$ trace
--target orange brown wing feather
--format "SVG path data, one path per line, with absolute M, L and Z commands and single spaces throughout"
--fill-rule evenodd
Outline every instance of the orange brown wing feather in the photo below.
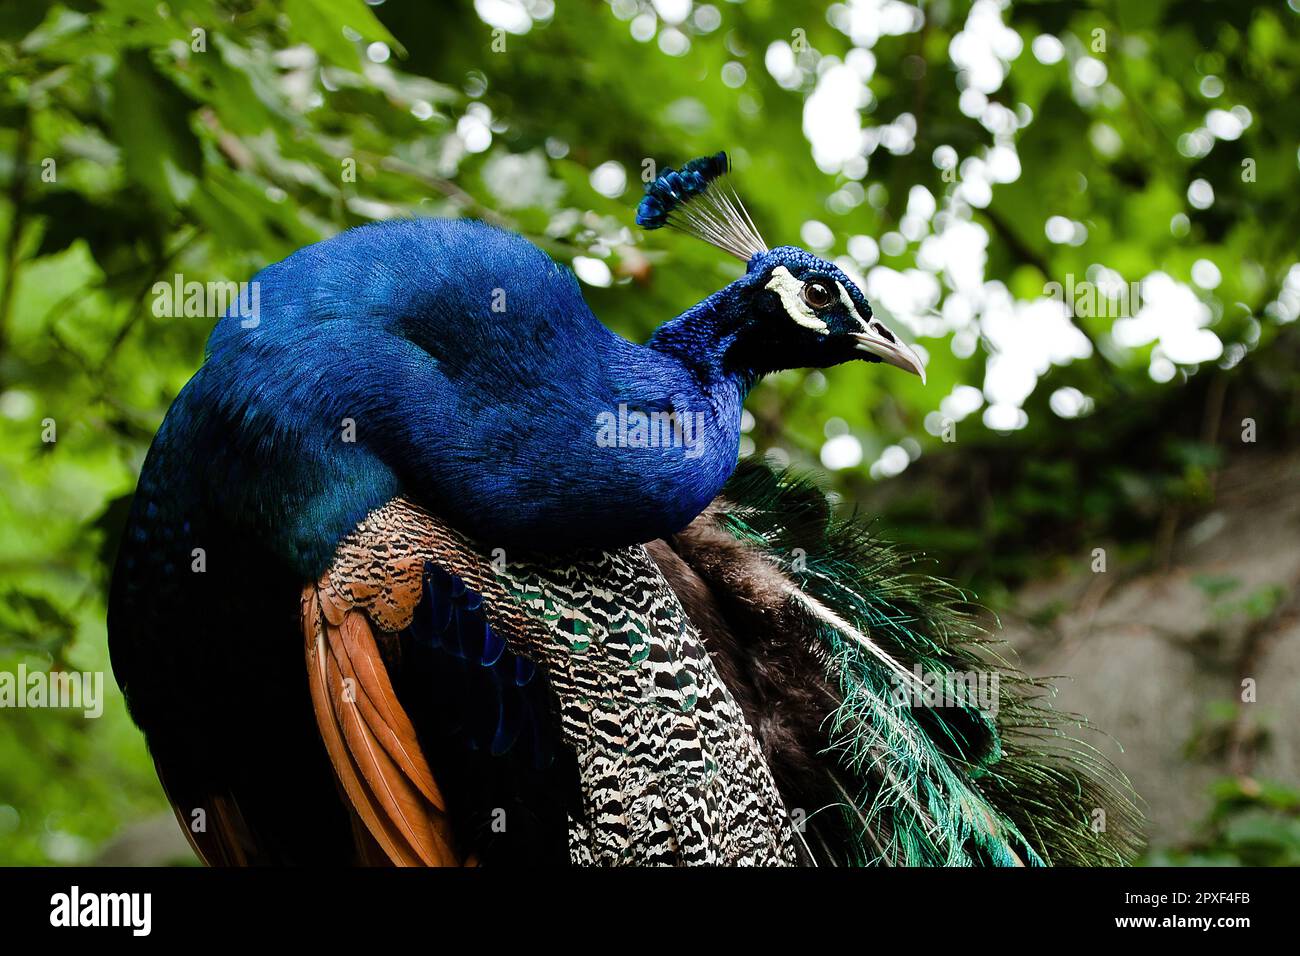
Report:
M 302 616 L 309 686 L 318 725 L 337 778 L 352 810 L 380 851 L 392 864 L 407 866 L 455 866 L 465 862 L 456 851 L 446 805 L 418 741 L 413 725 L 396 697 L 367 614 L 331 586 L 327 577 L 303 589 Z M 375 854 L 362 852 L 363 858 L 373 858 Z

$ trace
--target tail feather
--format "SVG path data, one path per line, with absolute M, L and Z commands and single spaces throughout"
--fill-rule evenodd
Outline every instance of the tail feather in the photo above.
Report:
M 713 508 L 670 542 L 676 556 L 703 581 L 714 608 L 700 610 L 701 597 L 669 577 L 715 655 L 734 659 L 718 668 L 769 692 L 740 696 L 790 807 L 821 799 L 839 805 L 849 848 L 835 854 L 831 838 L 804 841 L 819 862 L 915 865 L 1116 865 L 1137 851 L 1139 814 L 1128 782 L 1098 750 L 1070 733 L 1091 731 L 1085 720 L 1051 708 L 1051 685 L 1031 679 L 1000 656 L 970 614 L 968 595 L 951 585 L 916 571 L 916 558 L 875 537 L 863 520 L 834 518 L 825 496 L 813 483 L 774 473 L 761 465 L 743 464 Z M 949 688 L 966 676 L 983 680 L 996 696 L 990 701 L 959 694 L 933 703 L 919 695 L 926 689 Z M 832 700 L 801 717 L 785 698 L 791 686 L 821 686 Z M 815 778 L 786 769 L 811 763 L 826 769 Z M 784 709 L 787 723 L 771 726 L 766 715 Z M 719 607 L 726 627 L 721 637 L 715 620 Z M 787 672 L 770 674 L 774 662 Z

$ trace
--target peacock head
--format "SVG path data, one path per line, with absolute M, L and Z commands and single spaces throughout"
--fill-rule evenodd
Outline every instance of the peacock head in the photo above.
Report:
M 720 322 L 728 366 L 759 373 L 780 369 L 827 367 L 853 359 L 887 363 L 925 378 L 925 367 L 916 353 L 874 316 L 866 297 L 850 277 L 832 263 L 796 246 L 784 246 L 769 250 L 725 175 L 730 164 L 725 152 L 687 162 L 680 170 L 668 169 L 649 185 L 637 211 L 637 223 L 646 229 L 673 227 L 714 245 L 747 263 L 746 274 L 700 305 Z

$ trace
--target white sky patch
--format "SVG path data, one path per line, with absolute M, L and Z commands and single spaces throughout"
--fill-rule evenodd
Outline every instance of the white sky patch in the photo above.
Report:
M 845 60 L 846 65 L 853 69 L 864 83 L 869 83 L 875 74 L 877 63 L 875 55 L 869 50 L 859 47 L 855 47 L 846 55 Z
M 539 149 L 527 153 L 513 154 L 496 152 L 484 164 L 482 176 L 486 186 L 503 208 L 511 210 L 530 207 L 553 208 L 562 196 L 565 188 L 562 182 L 549 178 L 549 165 Z
M 866 235 L 855 235 L 850 238 L 847 245 L 848 253 L 860 267 L 867 268 L 879 262 L 879 247 L 875 239 Z
M 769 73 L 778 84 L 787 90 L 797 88 L 802 82 L 803 72 L 796 62 L 793 50 L 789 43 L 783 40 L 778 40 L 769 45 L 765 53 L 764 64 Z
M 928 222 L 935 214 L 937 207 L 935 197 L 924 185 L 914 185 L 909 192 L 907 208 L 907 215 L 916 216 Z
M 1021 176 L 1021 164 L 1017 153 L 1010 145 L 999 145 L 992 148 L 985 157 L 988 177 L 993 183 L 1013 183 Z
M 684 56 L 690 49 L 690 38 L 684 33 L 675 27 L 670 26 L 662 30 L 659 35 L 658 44 L 662 52 L 671 56 Z
M 1155 342 L 1158 346 L 1158 354 L 1153 352 L 1151 370 L 1154 379 L 1159 359 L 1178 364 L 1192 365 L 1218 359 L 1222 353 L 1222 343 L 1214 332 L 1207 328 L 1213 317 L 1209 306 L 1200 300 L 1190 286 L 1179 282 L 1163 272 L 1152 272 L 1141 281 L 1142 306 L 1133 317 L 1117 319 L 1112 328 L 1112 336 L 1117 345 L 1128 348 L 1140 348 Z
M 815 251 L 823 251 L 829 249 L 834 244 L 834 232 L 825 224 L 816 220 L 808 220 L 802 226 L 800 232 L 801 239 L 806 246 Z
M 625 191 L 627 183 L 627 176 L 624 167 L 616 161 L 607 161 L 594 168 L 590 175 L 590 182 L 593 189 L 600 194 L 610 198 L 615 198 L 621 195 Z
M 1189 158 L 1200 158 L 1208 155 L 1214 145 L 1215 139 L 1212 133 L 1207 129 L 1202 127 L 1180 136 L 1177 141 L 1177 148 L 1180 154 Z
M 612 282 L 612 273 L 607 264 L 600 259 L 590 257 L 576 256 L 573 260 L 573 268 L 579 279 L 589 285 L 597 287 L 609 287 Z
M 1177 373 L 1176 365 L 1157 352 L 1153 353 L 1149 368 L 1149 375 L 1152 380 L 1162 384 L 1171 381 Z
M 1282 324 L 1293 322 L 1300 317 L 1300 263 L 1296 263 L 1290 267 L 1278 297 L 1264 308 L 1264 313 Z
M 1117 298 L 1127 289 L 1127 282 L 1118 271 L 1100 264 L 1092 264 L 1086 271 L 1087 280 L 1093 283 L 1099 293 L 1103 296 L 1109 298 Z
M 950 339 L 950 350 L 957 359 L 965 360 L 973 356 L 978 346 L 978 336 L 972 331 L 968 329 L 962 329 L 953 333 Z
M 845 433 L 835 435 L 827 440 L 822 446 L 820 452 L 820 459 L 824 467 L 832 471 L 855 467 L 862 463 L 864 454 L 861 442 L 853 435 Z
M 1194 208 L 1203 210 L 1213 205 L 1215 197 L 1213 187 L 1207 180 L 1198 178 L 1189 185 L 1187 192 L 1187 200 Z
M 920 269 L 910 269 L 900 272 L 886 266 L 876 266 L 868 272 L 863 290 L 869 301 L 908 328 L 914 334 L 923 334 L 925 319 L 938 305 L 941 294 L 939 282 L 933 274 Z
M 1024 46 L 1019 33 L 1003 24 L 1001 7 L 993 0 L 977 0 L 972 6 L 962 30 L 954 36 L 949 45 L 949 55 L 964 77 L 967 88 L 986 95 L 999 90 L 1008 72 L 1007 64 L 1019 56 Z
M 1050 397 L 1049 404 L 1051 409 L 1058 417 L 1070 419 L 1080 417 L 1091 412 L 1094 406 L 1093 400 L 1074 387 L 1063 387 L 1054 391 Z
M 1092 149 L 1113 160 L 1125 146 L 1125 142 L 1109 122 L 1095 122 L 1088 130 L 1088 142 L 1092 142 Z
M 903 112 L 893 122 L 869 129 L 865 134 L 867 152 L 872 152 L 879 147 L 883 147 L 893 155 L 908 155 L 915 147 L 915 139 L 917 131 L 916 119 L 911 113 Z
M 1073 71 L 1075 79 L 1082 85 L 1089 88 L 1096 88 L 1105 83 L 1108 76 L 1108 71 L 1106 66 L 1102 61 L 1092 57 L 1085 56 L 1080 58 L 1075 62 Z
M 36 403 L 31 393 L 18 390 L 10 390 L 0 393 L 0 415 L 13 420 L 23 420 L 30 417 L 36 411 Z
M 850 38 L 856 46 L 868 49 L 874 46 L 881 36 L 898 36 L 918 31 L 924 24 L 924 15 L 918 7 L 898 0 L 848 0 L 848 2 L 833 5 L 828 13 L 828 18 L 835 27 Z
M 1001 283 L 988 283 L 988 300 L 981 317 L 981 331 L 990 344 L 991 353 L 986 366 L 983 392 L 991 404 L 1019 408 L 1033 391 L 1039 379 L 1054 365 L 1063 366 L 1092 354 L 1091 343 L 1071 321 L 1064 303 L 1047 297 L 1029 301 L 1015 301 Z
M 1028 419 L 1027 414 L 1022 409 L 1010 404 L 992 404 L 985 409 L 982 419 L 986 427 L 996 431 L 1008 432 L 1020 429 L 1027 425 Z
M 1067 242 L 1073 234 L 1072 222 L 1066 217 L 1055 215 L 1048 218 L 1045 224 L 1045 233 L 1049 241 L 1058 244 Z
M 1015 356 L 1005 356 L 996 354 L 989 357 L 986 364 L 984 391 L 991 403 L 1019 408 L 1033 391 L 1037 383 L 1038 375 L 1034 367 Z
M 1198 259 L 1193 265 L 1191 271 L 1192 280 L 1198 286 L 1207 290 L 1212 290 L 1218 287 L 1222 278 L 1220 270 L 1215 263 L 1207 259 Z
M 523 0 L 475 0 L 474 4 L 475 10 L 481 20 L 490 26 L 501 29 L 516 35 L 526 34 L 532 28 L 533 20 Z
M 722 25 L 722 17 L 720 11 L 714 6 L 706 4 L 695 8 L 692 18 L 692 22 L 698 32 L 707 33 L 714 31 Z
M 977 119 L 981 117 L 989 104 L 988 95 L 973 87 L 967 87 L 959 96 L 958 105 L 960 110 L 964 115 Z
M 485 152 L 491 145 L 492 140 L 491 121 L 491 112 L 485 104 L 476 102 L 468 105 L 466 113 L 457 121 L 457 134 L 467 152 L 474 153 Z
M 1063 57 L 1065 52 L 1063 44 L 1056 36 L 1049 34 L 1040 34 L 1032 40 L 1031 47 L 1032 53 L 1039 62 L 1045 65 L 1052 65 L 1060 61 Z
M 1238 139 L 1244 131 L 1244 125 L 1239 117 L 1229 111 L 1215 108 L 1207 113 L 1205 121 L 1206 128 L 1218 139 L 1230 141 Z
M 663 20 L 669 23 L 676 24 L 683 22 L 690 15 L 693 4 L 691 0 L 652 0 L 654 9 Z
M 959 422 L 981 408 L 984 403 L 984 396 L 980 389 L 969 385 L 959 384 L 954 387 L 951 393 L 940 402 L 939 409 L 940 413 L 955 422 Z
M 653 12 L 645 12 L 635 17 L 630 24 L 630 32 L 634 40 L 641 42 L 648 42 L 653 39 L 657 31 L 659 20 Z
M 901 218 L 899 228 L 901 233 L 909 243 L 919 242 L 928 232 L 928 221 L 920 216 L 911 213 L 907 213 Z
M 924 269 L 941 274 L 952 289 L 969 297 L 981 296 L 987 258 L 988 234 L 982 225 L 963 219 L 949 218 L 942 230 L 924 239 L 917 252 L 917 264 Z
M 838 172 L 849 159 L 861 155 L 864 146 L 860 110 L 870 102 L 871 94 L 858 72 L 847 64 L 835 63 L 821 73 L 816 86 L 805 102 L 803 114 L 803 131 L 811 146 L 814 161 L 824 172 Z
M 1008 137 L 1023 125 L 1027 125 L 1032 116 L 1032 112 L 1026 107 L 1018 107 L 1018 111 L 1013 111 L 999 102 L 989 102 L 979 119 L 984 128 L 998 137 Z M 1021 118 L 1020 112 L 1024 112 L 1024 119 Z
M 890 478 L 902 473 L 908 466 L 912 460 L 906 449 L 899 445 L 891 445 L 883 449 L 879 458 L 871 466 L 870 473 L 873 478 Z
M 977 208 L 986 208 L 992 200 L 991 179 L 987 164 L 982 157 L 969 157 L 961 162 L 959 169 L 960 181 L 955 193 L 955 197 L 970 206 Z
M 975 308 L 971 298 L 963 293 L 949 294 L 944 300 L 941 310 L 941 314 L 946 325 L 950 330 L 966 331 L 974 320 Z

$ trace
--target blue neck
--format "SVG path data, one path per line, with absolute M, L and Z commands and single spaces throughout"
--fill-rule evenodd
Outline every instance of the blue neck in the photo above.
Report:
M 734 352 L 737 339 L 746 317 L 737 312 L 736 303 L 741 301 L 737 288 L 746 283 L 747 277 L 715 293 L 678 316 L 664 323 L 652 336 L 647 346 L 675 360 L 697 380 L 703 390 L 736 389 L 743 400 L 762 373 L 735 360 Z

